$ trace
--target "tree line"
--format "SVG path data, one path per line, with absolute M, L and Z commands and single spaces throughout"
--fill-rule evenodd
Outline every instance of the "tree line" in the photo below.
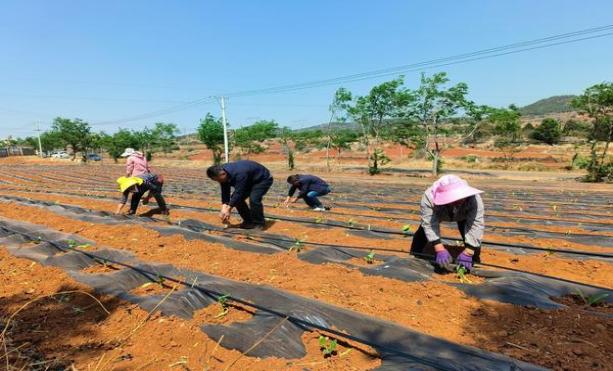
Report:
M 328 168 L 333 154 L 339 159 L 342 151 L 357 143 L 365 150 L 369 174 L 376 174 L 381 171 L 381 167 L 390 161 L 383 150 L 383 143 L 392 142 L 411 148 L 416 157 L 424 157 L 431 161 L 433 175 L 437 175 L 442 166 L 442 138 L 452 136 L 460 137 L 462 144 L 469 145 L 491 138 L 495 147 L 500 151 L 507 168 L 512 161 L 514 156 L 528 139 L 552 145 L 559 143 L 563 135 L 581 137 L 591 145 L 592 155 L 584 166 L 588 171 L 587 181 L 599 181 L 611 174 L 612 166 L 607 154 L 613 131 L 611 115 L 613 83 L 606 83 L 594 85 L 572 101 L 572 106 L 589 117 L 588 121 L 569 120 L 565 125 L 552 118 L 545 119 L 536 127 L 530 124 L 522 127 L 520 109 L 514 105 L 500 108 L 477 104 L 468 98 L 468 85 L 462 82 L 452 85 L 446 73 L 441 72 L 428 76 L 422 73 L 418 88 L 412 89 L 406 87 L 402 76 L 375 86 L 365 95 L 359 96 L 344 88 L 337 89 L 329 107 L 330 119 L 325 129 L 306 131 L 294 131 L 280 126 L 274 121 L 258 121 L 252 125 L 231 131 L 230 145 L 238 149 L 238 154 L 256 153 L 262 151 L 261 142 L 267 139 L 278 138 L 286 155 L 290 170 L 294 165 L 294 150 L 302 150 L 305 145 L 325 150 Z M 201 122 L 198 130 L 199 138 L 213 153 L 214 161 L 219 164 L 223 150 L 223 127 L 220 119 L 208 114 Z M 598 142 L 606 142 L 601 154 L 596 152 Z
M 250 125 L 230 130 L 229 147 L 237 157 L 263 151 L 262 142 L 275 137 L 281 145 L 290 169 L 294 168 L 294 152 L 315 148 L 325 150 L 328 169 L 333 158 L 340 161 L 342 151 L 349 149 L 355 142 L 364 150 L 370 175 L 379 173 L 382 166 L 390 161 L 383 149 L 384 142 L 393 142 L 412 149 L 415 156 L 431 160 L 433 175 L 437 175 L 442 166 L 443 138 L 451 136 L 460 137 L 461 143 L 469 146 L 492 137 L 507 167 L 526 139 L 530 139 L 553 145 L 559 143 L 563 134 L 580 137 L 590 144 L 591 156 L 584 164 L 590 181 L 599 181 L 611 176 L 613 169 L 608 152 L 609 145 L 613 137 L 613 83 L 601 83 L 590 87 L 572 101 L 572 107 L 588 117 L 587 121 L 569 121 L 563 125 L 555 119 L 546 119 L 536 127 L 530 124 L 522 127 L 520 110 L 515 105 L 499 108 L 478 104 L 468 98 L 468 84 L 461 82 L 453 85 L 445 72 L 430 75 L 422 74 L 418 86 L 413 89 L 406 87 L 403 76 L 373 86 L 366 95 L 357 95 L 344 88 L 338 88 L 329 107 L 330 118 L 327 125 L 317 130 L 298 131 L 283 127 L 273 120 L 261 120 Z M 111 135 L 102 132 L 94 133 L 88 123 L 81 120 L 57 117 L 53 122 L 51 130 L 42 133 L 41 141 L 44 152 L 71 147 L 74 157 L 81 152 L 85 161 L 87 151 L 105 150 L 116 160 L 126 147 L 138 148 L 149 156 L 156 152 L 169 152 L 177 148 L 177 124 L 157 122 L 152 129 L 135 130 L 121 129 Z M 212 151 L 214 163 L 222 162 L 224 139 L 223 126 L 220 118 L 209 113 L 200 121 L 197 131 L 199 140 Z M 37 138 L 29 137 L 22 141 L 37 149 Z M 598 146 L 600 142 L 606 143 L 601 151 Z
M 160 122 L 154 124 L 152 129 L 146 128 L 139 130 L 120 129 L 113 134 L 107 134 L 103 132 L 93 132 L 89 123 L 80 119 L 71 119 L 58 117 L 53 120 L 50 130 L 40 133 L 40 144 L 43 152 L 48 153 L 59 149 L 66 150 L 70 149 L 72 153 L 72 160 L 76 159 L 77 154 L 81 154 L 81 161 L 86 162 L 88 153 L 93 153 L 105 150 L 116 162 L 126 147 L 140 149 L 150 159 L 153 154 L 157 152 L 168 153 L 178 148 L 176 141 L 178 129 L 176 124 Z M 15 144 L 25 144 L 35 148 L 39 148 L 38 138 L 34 137 L 26 137 L 28 138 L 15 140 Z

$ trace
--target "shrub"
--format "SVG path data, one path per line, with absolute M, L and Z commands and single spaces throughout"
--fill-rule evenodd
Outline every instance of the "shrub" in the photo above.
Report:
M 541 125 L 534 129 L 531 135 L 531 138 L 551 145 L 560 143 L 561 133 L 562 135 L 560 124 L 557 120 L 551 118 L 547 118 L 542 121 Z

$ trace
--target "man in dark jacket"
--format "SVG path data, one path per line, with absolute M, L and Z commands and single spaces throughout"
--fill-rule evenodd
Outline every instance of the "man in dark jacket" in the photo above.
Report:
M 291 203 L 295 203 L 298 199 L 303 198 L 306 204 L 316 211 L 325 211 L 330 209 L 326 207 L 325 209 L 317 197 L 323 196 L 331 192 L 330 186 L 322 179 L 314 175 L 300 174 L 288 176 L 287 181 L 291 186 L 289 190 L 288 195 L 284 203 L 286 207 Z M 297 197 L 292 197 L 297 189 L 300 191 Z
M 243 220 L 239 228 L 246 229 L 263 229 L 265 222 L 262 198 L 268 191 L 273 183 L 273 178 L 267 168 L 257 162 L 246 160 L 241 160 L 231 163 L 212 166 L 207 169 L 207 176 L 211 179 L 220 183 L 221 187 L 221 191 L 222 205 L 220 213 L 220 218 L 223 223 L 228 223 L 232 208 L 236 208 Z M 249 197 L 249 206 L 245 201 Z M 235 190 L 231 194 L 231 187 Z

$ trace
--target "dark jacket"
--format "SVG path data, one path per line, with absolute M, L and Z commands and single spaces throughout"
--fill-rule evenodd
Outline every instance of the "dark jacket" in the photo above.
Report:
M 268 182 L 272 183 L 273 179 L 268 169 L 262 165 L 256 162 L 248 160 L 242 160 L 230 163 L 222 166 L 228 175 L 229 179 L 225 183 L 221 184 L 222 203 L 234 207 L 238 203 L 248 197 L 252 187 L 256 184 Z M 235 189 L 231 194 L 231 187 Z
M 300 175 L 299 178 L 297 187 L 293 185 L 289 188 L 288 196 L 293 196 L 297 188 L 300 190 L 298 198 L 303 198 L 308 192 L 313 191 L 317 192 L 321 195 L 324 195 L 330 192 L 330 188 L 328 184 L 323 180 L 317 176 L 309 175 Z

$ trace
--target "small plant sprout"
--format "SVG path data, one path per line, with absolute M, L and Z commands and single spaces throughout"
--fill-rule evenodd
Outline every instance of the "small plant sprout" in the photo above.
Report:
M 461 283 L 471 283 L 471 282 L 466 276 L 467 271 L 465 267 L 461 265 L 457 265 L 456 270 L 457 277 L 458 277 Z
M 219 314 L 215 316 L 215 318 L 219 318 L 224 316 L 228 313 L 229 309 L 228 301 L 229 295 L 225 294 L 218 297 L 217 300 L 222 309 L 220 313 Z
M 69 248 L 74 249 L 76 246 L 77 248 L 77 242 L 74 240 L 68 240 L 66 241 L 69 247 Z
M 594 294 L 587 296 L 579 289 L 575 291 L 576 295 L 580 297 L 585 304 L 585 305 L 590 306 L 596 306 L 609 296 L 607 293 L 600 293 Z
M 371 250 L 364 258 L 365 261 L 369 264 L 373 264 L 374 260 L 375 254 L 373 250 Z
M 351 219 L 350 218 L 347 222 L 347 225 L 350 227 L 354 227 L 356 223 L 355 220 Z
M 407 224 L 405 224 L 404 226 L 403 224 L 402 230 L 404 234 L 404 235 L 408 235 L 411 231 L 411 226 Z
M 315 217 L 315 221 L 318 225 L 319 224 L 325 223 L 326 219 L 320 216 L 319 215 L 316 219 Z
M 289 249 L 290 253 L 292 251 L 301 252 L 303 248 L 303 243 L 304 241 L 300 239 L 296 239 L 295 243 Z
M 329 357 L 335 354 L 336 354 L 337 342 L 336 338 L 331 340 L 329 338 L 322 335 L 320 335 L 318 340 L 319 342 L 320 348 L 324 357 L 325 358 Z

